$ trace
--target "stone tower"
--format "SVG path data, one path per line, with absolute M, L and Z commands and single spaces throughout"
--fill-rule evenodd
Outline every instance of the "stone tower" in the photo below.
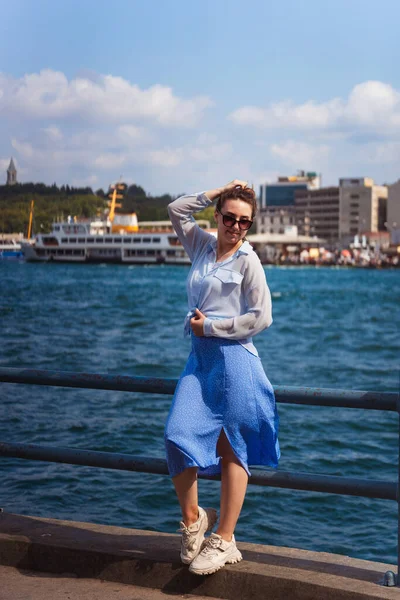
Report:
M 7 185 L 15 185 L 17 182 L 17 171 L 14 164 L 13 159 L 14 158 L 11 158 L 9 168 L 8 166 L 7 173 Z

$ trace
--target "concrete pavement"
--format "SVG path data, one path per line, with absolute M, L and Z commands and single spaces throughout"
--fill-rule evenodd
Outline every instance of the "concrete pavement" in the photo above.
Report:
M 68 590 L 80 583 L 76 578 L 89 579 L 133 586 L 129 598 L 137 598 L 133 595 L 141 587 L 161 593 L 160 597 L 193 595 L 236 600 L 260 599 L 277 600 L 347 600 L 400 599 L 400 589 L 380 586 L 385 571 L 396 569 L 391 565 L 354 559 L 345 556 L 294 549 L 243 543 L 237 544 L 244 556 L 243 562 L 229 566 L 210 576 L 194 576 L 179 562 L 179 536 L 148 531 L 1 513 L 0 518 L 0 565 L 14 567 L 7 575 L 16 581 L 15 568 L 22 574 L 27 570 L 62 576 L 63 582 L 60 598 L 68 600 Z M 47 586 L 53 585 L 47 577 L 37 576 L 31 579 L 39 591 L 42 585 L 44 595 Z M 5 596 L 3 600 L 16 600 L 19 596 Z M 120 588 L 118 598 L 123 598 L 124 588 Z M 6 576 L 1 583 L 1 590 L 7 582 Z M 19 579 L 20 585 L 25 585 L 27 579 Z M 31 597 L 22 595 L 23 600 Z M 32 600 L 40 597 L 32 595 Z M 97 598 L 88 594 L 87 598 Z
M 13 567 L 0 566 L 0 600 L 165 600 L 169 597 L 163 591 L 95 579 L 79 578 L 72 574 L 55 575 L 26 570 L 19 570 Z M 183 599 L 190 600 L 211 600 L 205 596 L 184 595 L 174 595 L 175 600 Z

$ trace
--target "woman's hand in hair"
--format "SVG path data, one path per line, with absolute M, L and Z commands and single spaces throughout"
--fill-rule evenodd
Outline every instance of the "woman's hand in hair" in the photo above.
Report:
M 233 181 L 223 186 L 222 191 L 223 192 L 229 191 L 237 187 L 246 188 L 248 183 L 249 182 L 241 180 L 235 179 Z
M 238 187 L 245 188 L 247 187 L 247 182 L 242 180 L 235 179 L 231 182 L 219 188 L 217 188 L 205 192 L 206 196 L 212 201 L 216 200 L 222 194 Z

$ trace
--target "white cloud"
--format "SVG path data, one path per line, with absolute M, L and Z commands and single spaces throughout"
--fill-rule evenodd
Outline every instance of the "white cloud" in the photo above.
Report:
M 153 137 L 145 128 L 132 125 L 120 125 L 117 130 L 118 139 L 121 143 L 125 143 L 127 145 L 152 141 Z
M 91 175 L 86 176 L 88 177 L 80 178 L 76 178 L 72 179 L 71 184 L 72 186 L 77 187 L 90 187 L 95 188 L 95 187 L 98 183 L 98 179 L 97 175 L 93 174 Z
M 180 148 L 176 149 L 170 149 L 166 148 L 168 149 L 163 149 L 151 151 L 143 155 L 144 162 L 163 167 L 176 167 L 181 164 L 184 155 Z
M 31 143 L 27 142 L 21 142 L 14 138 L 11 141 L 12 147 L 24 158 L 30 160 L 35 158 L 35 151 Z
M 153 85 L 146 90 L 120 77 L 109 75 L 99 75 L 97 80 L 82 77 L 70 80 L 61 72 L 46 69 L 36 73 L 26 75 L 18 79 L 0 73 L 0 109 L 4 115 L 16 113 L 26 117 L 42 119 L 61 119 L 71 117 L 80 117 L 96 122 L 124 123 L 144 118 L 163 126 L 194 126 L 201 118 L 205 109 L 213 104 L 207 96 L 198 96 L 187 100 L 175 96 L 171 88 L 158 84 Z
M 324 145 L 313 145 L 292 140 L 288 140 L 284 142 L 270 145 L 270 152 L 281 159 L 284 163 L 296 168 L 300 165 L 311 165 L 316 169 L 328 155 L 330 150 L 328 146 Z
M 343 131 L 360 130 L 389 134 L 400 131 L 400 93 L 390 85 L 379 81 L 368 81 L 357 85 L 352 89 L 347 99 L 334 98 L 325 102 L 317 103 L 311 100 L 297 106 L 292 100 L 284 101 L 269 105 L 265 108 L 254 106 L 246 106 L 238 109 L 229 115 L 229 119 L 238 124 L 266 128 L 273 128 L 307 130 L 331 130 L 335 129 Z
M 117 169 L 124 165 L 127 161 L 128 157 L 121 153 L 104 152 L 95 157 L 91 162 L 93 167 L 104 169 Z
M 400 162 L 400 142 L 386 142 L 388 143 L 369 144 L 364 150 L 364 154 L 366 154 L 366 160 L 371 163 L 378 164 L 382 164 L 386 165 L 391 163 L 395 163 L 398 165 Z
M 0 158 L 0 172 L 2 173 L 8 169 L 10 162 L 10 158 Z M 17 163 L 15 159 L 14 160 L 13 158 L 15 167 L 18 168 Z
M 195 161 L 204 162 L 219 162 L 228 158 L 232 154 L 233 148 L 230 143 L 217 143 L 213 144 L 207 144 L 202 147 L 198 145 L 192 147 L 189 152 L 189 156 Z
M 43 129 L 43 130 L 50 139 L 55 140 L 60 140 L 64 137 L 61 131 L 57 126 L 53 125 L 52 125 L 48 127 Z

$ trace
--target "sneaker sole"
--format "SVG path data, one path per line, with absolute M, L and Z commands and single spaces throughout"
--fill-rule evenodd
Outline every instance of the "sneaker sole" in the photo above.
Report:
M 206 533 L 211 530 L 214 526 L 218 519 L 218 515 L 216 510 L 211 508 L 207 508 L 205 509 L 204 509 L 207 514 L 208 523 L 208 527 L 205 532 Z M 187 558 L 180 555 L 181 561 L 183 564 L 190 565 L 191 563 L 197 555 L 192 558 Z M 203 540 L 199 547 L 198 554 L 199 554 L 202 549 L 205 537 Z
M 190 572 L 196 575 L 207 575 L 212 574 L 218 571 L 226 565 L 239 563 L 243 559 L 242 555 L 238 549 L 234 555 L 221 565 L 215 566 L 209 569 L 193 569 L 189 567 Z

